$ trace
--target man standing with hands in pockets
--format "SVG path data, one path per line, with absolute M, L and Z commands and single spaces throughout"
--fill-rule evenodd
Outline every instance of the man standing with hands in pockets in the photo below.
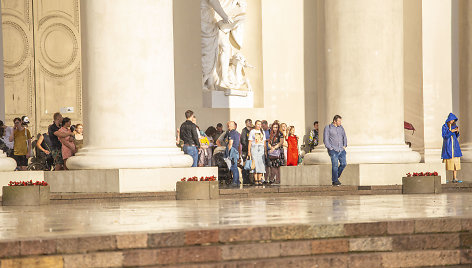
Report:
M 332 123 L 325 127 L 324 131 L 323 140 L 326 148 L 331 159 L 332 167 L 332 185 L 337 186 L 341 185 L 339 178 L 347 164 L 346 159 L 346 153 L 345 149 L 347 146 L 347 139 L 345 131 L 341 124 L 342 122 L 342 117 L 338 115 L 335 115 Z

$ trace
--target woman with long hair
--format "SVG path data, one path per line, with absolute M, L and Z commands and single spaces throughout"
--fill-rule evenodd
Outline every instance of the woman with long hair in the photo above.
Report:
M 75 154 L 76 150 L 76 149 L 73 136 L 68 135 L 64 137 L 58 137 L 60 142 L 62 143 L 62 155 L 64 162 L 64 170 L 68 170 L 66 162 L 67 162 L 68 158 L 69 158 Z M 59 130 L 59 132 L 61 132 L 65 134 L 67 134 L 71 133 L 70 126 L 71 128 L 71 119 L 67 117 L 65 117 L 62 122 L 62 126 Z
M 280 183 L 280 168 L 284 163 L 284 153 L 283 148 L 284 136 L 280 130 L 280 126 L 278 122 L 274 122 L 271 126 L 270 131 L 270 135 L 268 145 L 268 161 L 267 165 L 270 169 L 269 183 Z
M 287 166 L 297 166 L 298 164 L 298 154 L 299 156 L 298 149 L 298 138 L 295 134 L 295 128 L 294 126 L 290 126 L 288 133 L 289 133 L 287 139 L 288 146 L 287 155 Z
M 264 160 L 265 158 L 265 144 L 266 138 L 264 132 L 261 127 L 262 124 L 260 120 L 255 121 L 255 128 L 251 130 L 249 135 L 248 152 L 248 157 L 253 160 L 255 165 L 254 174 L 255 172 L 254 179 L 255 185 L 262 185 L 262 176 L 266 173 Z
M 288 128 L 286 123 L 281 123 L 280 125 L 281 131 L 284 137 L 283 146 L 284 154 L 285 158 L 285 162 L 284 165 L 286 165 L 287 155 L 288 144 L 287 139 L 289 135 L 289 133 Z

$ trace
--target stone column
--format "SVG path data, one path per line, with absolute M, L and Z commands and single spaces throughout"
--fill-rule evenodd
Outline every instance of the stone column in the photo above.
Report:
M 5 124 L 5 97 L 4 76 L 4 71 L 3 64 L 0 64 L 0 120 L 2 120 Z M 16 161 L 11 158 L 8 158 L 5 153 L 1 152 L 0 153 L 0 171 L 13 171 L 16 167 Z M 0 27 L 0 62 L 4 63 L 3 62 L 3 40 L 2 27 Z M 0 9 L 0 22 L 2 17 L 1 14 L 1 7 Z
M 472 64 L 472 1 L 462 0 L 459 3 L 459 64 L 460 72 L 459 76 L 460 82 L 460 117 L 458 123 L 460 130 L 460 136 L 459 141 L 463 155 L 461 160 L 464 162 L 472 162 L 472 81 L 472 74 L 470 68 Z
M 183 154 L 175 145 L 175 112 L 173 62 L 173 19 L 172 0 L 81 0 L 81 7 L 83 72 L 84 124 L 85 134 L 84 149 L 68 161 L 68 167 L 72 169 L 158 168 L 163 167 L 191 167 L 191 157 Z
M 452 68 L 451 33 L 452 29 L 451 20 L 451 10 L 452 6 L 451 1 L 433 0 L 423 0 L 422 5 L 422 32 L 423 40 L 422 44 L 423 48 L 423 94 L 424 128 L 424 160 L 426 163 L 441 162 L 441 152 L 443 140 L 441 134 L 441 128 L 450 112 L 452 112 Z
M 347 133 L 348 141 L 347 157 L 349 163 L 414 163 L 420 161 L 420 155 L 412 150 L 405 144 L 403 127 L 404 115 L 403 86 L 403 1 L 393 0 L 378 1 L 374 0 L 330 0 L 325 2 L 325 57 L 326 67 L 325 71 L 326 87 L 326 122 L 332 122 L 333 115 L 340 114 L 343 118 L 343 125 Z M 329 159 L 326 149 L 319 149 L 305 156 L 305 164 L 329 163 Z M 321 134 L 324 126 L 320 127 Z

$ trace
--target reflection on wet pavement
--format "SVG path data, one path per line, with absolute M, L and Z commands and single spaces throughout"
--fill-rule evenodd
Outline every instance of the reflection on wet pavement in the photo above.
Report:
M 21 238 L 55 237 L 130 232 L 155 232 L 187 229 L 218 228 L 253 225 L 302 224 L 320 224 L 358 222 L 433 217 L 472 217 L 472 194 L 466 193 L 456 194 L 422 195 L 341 196 L 331 196 L 279 198 L 265 198 L 221 200 L 183 201 L 160 201 L 70 204 L 61 204 L 37 207 L 0 207 L 0 240 Z

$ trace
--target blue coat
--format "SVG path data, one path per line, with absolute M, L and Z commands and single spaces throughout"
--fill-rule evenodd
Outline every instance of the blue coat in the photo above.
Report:
M 442 153 L 441 158 L 444 159 L 450 159 L 454 157 L 462 157 L 462 153 L 458 142 L 459 132 L 452 132 L 450 131 L 447 123 L 452 120 L 458 121 L 458 118 L 452 113 L 450 113 L 445 123 L 442 127 L 442 134 L 443 140 Z M 452 154 L 452 143 L 454 143 L 454 156 Z M 458 128 L 456 127 L 458 126 L 454 125 L 450 128 L 453 129 Z

